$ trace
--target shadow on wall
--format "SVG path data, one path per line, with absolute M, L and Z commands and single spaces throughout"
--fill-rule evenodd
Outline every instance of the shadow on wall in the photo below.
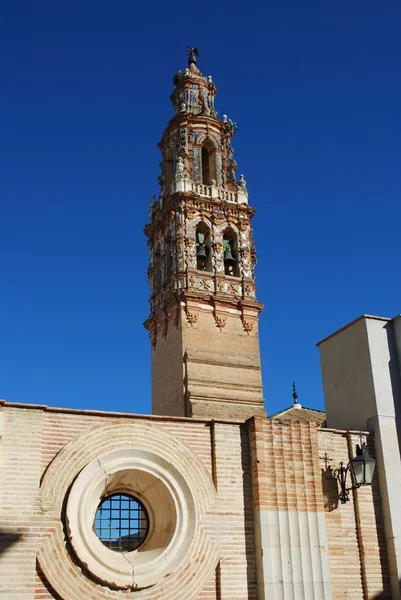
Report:
M 247 427 L 243 425 L 240 430 L 241 440 L 242 483 L 243 485 L 244 509 L 245 550 L 247 567 L 248 598 L 256 598 L 257 591 L 256 563 L 255 546 L 253 512 L 252 479 L 251 475 L 250 462 L 249 435 Z
M 37 574 L 43 586 L 43 588 L 47 590 L 47 591 L 54 600 L 63 600 L 52 587 L 47 580 L 43 572 L 40 567 L 40 566 L 37 560 L 36 567 Z
M 22 534 L 19 533 L 10 529 L 0 529 L 0 554 L 5 553 L 10 547 L 16 543 L 22 538 Z
M 388 599 L 386 600 L 393 598 L 393 596 L 391 592 L 387 591 L 383 591 L 383 592 L 379 594 L 374 597 L 374 600 L 381 600 Z M 400 578 L 399 582 L 400 592 L 401 590 L 401 580 Z
M 334 510 L 338 507 L 339 495 L 338 483 L 332 467 L 328 466 L 325 470 L 321 468 L 322 485 L 324 501 L 324 507 L 325 511 L 330 512 Z

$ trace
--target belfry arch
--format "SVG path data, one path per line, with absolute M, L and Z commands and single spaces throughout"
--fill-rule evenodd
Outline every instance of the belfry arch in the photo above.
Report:
M 217 183 L 217 169 L 216 152 L 216 148 L 210 139 L 211 138 L 206 138 L 203 143 L 201 149 L 201 165 L 202 183 L 205 185 L 210 185 L 213 180 Z

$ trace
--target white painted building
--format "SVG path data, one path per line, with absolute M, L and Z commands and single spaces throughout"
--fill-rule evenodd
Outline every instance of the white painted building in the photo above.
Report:
M 377 470 L 383 513 L 386 542 L 393 598 L 400 598 L 401 562 L 401 459 L 400 455 L 401 439 L 401 314 L 392 319 L 367 315 L 363 316 L 319 342 L 328 428 L 355 430 L 368 430 L 373 433 L 377 463 Z

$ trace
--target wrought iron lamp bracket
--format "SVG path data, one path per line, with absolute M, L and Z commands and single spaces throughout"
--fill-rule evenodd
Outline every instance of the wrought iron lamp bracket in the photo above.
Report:
M 340 485 L 339 501 L 344 504 L 350 500 L 349 496 L 349 492 L 354 489 L 358 489 L 362 484 L 356 484 L 348 488 L 346 486 L 347 475 L 351 470 L 350 463 L 345 467 L 343 462 L 339 462 L 339 468 L 334 470 L 334 474 L 336 477 Z

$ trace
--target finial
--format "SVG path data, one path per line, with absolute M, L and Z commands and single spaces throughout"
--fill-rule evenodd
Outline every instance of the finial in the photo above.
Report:
M 294 404 L 298 404 L 298 394 L 297 394 L 295 381 L 293 381 L 293 392 L 292 396 L 294 401 Z
M 244 190 L 246 190 L 246 182 L 242 173 L 240 176 L 239 184 L 238 185 Z
M 196 66 L 197 61 L 196 57 L 199 57 L 199 52 L 198 48 L 193 48 L 189 46 L 187 46 L 188 58 L 188 64 L 190 68 L 192 64 Z
M 226 123 L 227 121 L 227 115 L 224 114 L 222 117 L 223 121 L 223 123 Z

